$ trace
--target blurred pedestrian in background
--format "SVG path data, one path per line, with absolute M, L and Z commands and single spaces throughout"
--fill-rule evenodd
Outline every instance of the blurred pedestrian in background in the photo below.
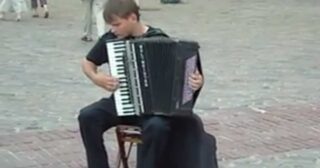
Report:
M 39 17 L 39 7 L 38 9 L 39 5 L 42 9 L 42 11 L 44 15 L 43 17 L 46 18 L 50 17 L 49 16 L 48 5 L 47 0 L 31 0 L 31 6 L 33 14 L 32 17 Z M 40 4 L 40 5 L 38 4 L 39 2 Z
M 88 42 L 93 41 L 93 30 L 92 28 L 94 23 L 93 18 L 94 16 L 96 20 L 97 34 L 99 38 L 106 32 L 106 24 L 103 18 L 102 9 L 103 5 L 106 0 L 82 0 L 83 4 L 85 8 L 84 14 L 84 30 L 83 35 L 81 38 L 81 40 Z
M 22 16 L 21 17 L 22 13 L 23 12 L 27 11 L 27 6 L 25 0 L 2 0 L 2 2 L 0 4 L 0 18 L 1 20 L 5 19 L 5 14 L 10 12 L 14 12 L 16 15 L 16 21 L 20 21 Z
M 92 24 L 93 6 L 94 0 L 81 0 L 83 4 L 85 9 L 84 14 L 84 30 L 83 35 L 81 39 L 83 41 L 88 42 L 93 41 L 92 36 Z

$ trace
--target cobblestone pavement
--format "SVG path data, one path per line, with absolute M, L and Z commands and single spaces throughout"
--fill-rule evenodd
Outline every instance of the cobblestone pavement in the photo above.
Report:
M 216 0 L 187 0 L 184 4 L 170 5 L 161 5 L 155 0 L 139 0 L 142 4 L 142 19 L 154 26 L 161 27 L 170 34 L 177 37 L 198 40 L 201 45 L 201 55 L 205 73 L 206 83 L 195 110 L 205 119 L 207 130 L 218 137 L 220 167 L 255 168 L 316 168 L 320 167 L 319 137 L 320 61 L 320 0 L 307 0 L 303 1 L 291 0 L 280 1 L 274 0 L 241 1 L 235 0 L 220 1 Z M 32 19 L 27 12 L 20 23 L 13 21 L 13 15 L 9 15 L 5 21 L 0 21 L 0 112 L 0 163 L 4 168 L 23 167 L 85 167 L 84 155 L 77 128 L 76 117 L 80 108 L 108 94 L 95 87 L 82 75 L 79 62 L 94 43 L 84 43 L 80 41 L 82 26 L 82 9 L 80 0 L 55 0 L 50 3 L 50 19 Z M 111 151 L 116 152 L 113 136 L 106 136 L 112 140 L 105 143 Z

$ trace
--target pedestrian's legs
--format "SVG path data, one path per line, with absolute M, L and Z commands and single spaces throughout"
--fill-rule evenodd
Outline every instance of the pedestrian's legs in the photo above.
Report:
M 40 0 L 40 4 L 41 6 L 44 10 L 44 18 L 48 18 L 49 17 L 49 13 L 48 8 L 47 0 Z
M 100 37 L 106 33 L 106 24 L 103 17 L 103 11 L 102 6 L 104 5 L 98 2 L 96 2 L 94 6 L 94 10 L 96 21 L 97 33 L 98 37 Z
M 84 41 L 92 41 L 92 21 L 93 5 L 93 0 L 86 0 L 88 1 L 83 1 L 85 7 L 85 11 L 84 26 L 84 35 L 82 39 Z
M 80 110 L 80 113 L 78 117 L 82 139 L 86 150 L 87 159 L 88 163 L 88 168 L 109 168 L 108 158 L 103 141 L 103 133 L 108 129 L 120 123 L 120 120 L 116 113 L 113 99 L 103 99 L 86 107 Z
M 22 14 L 23 6 L 21 6 L 25 4 L 21 4 L 26 2 L 22 1 L 19 1 L 15 0 L 17 1 L 12 1 L 12 5 L 14 12 L 15 10 L 16 16 L 16 21 L 20 21 L 21 19 L 21 12 Z
M 41 7 L 44 7 L 44 5 L 47 5 L 47 0 L 39 0 L 40 2 Z
M 3 18 L 6 12 L 10 9 L 11 9 L 11 4 L 10 0 L 3 0 L 1 1 L 0 2 L 0 15 L 2 15 L 2 19 Z
M 32 9 L 36 9 L 38 6 L 37 0 L 31 0 L 31 7 Z
M 32 12 L 32 14 L 33 12 L 32 17 L 39 17 L 38 10 L 38 0 L 31 0 L 31 4 Z
M 143 121 L 142 126 L 142 136 L 143 144 L 139 145 L 138 150 L 138 159 L 137 163 L 139 168 L 158 168 L 161 163 L 162 159 L 164 156 L 163 155 L 167 146 L 167 142 L 169 137 L 170 129 L 170 123 L 168 118 L 157 116 L 153 116 Z

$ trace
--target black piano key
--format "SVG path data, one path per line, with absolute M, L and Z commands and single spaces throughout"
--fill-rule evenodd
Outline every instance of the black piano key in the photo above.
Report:
M 125 107 L 121 109 L 125 110 L 129 110 L 134 108 L 132 107 Z
M 135 113 L 134 110 L 129 110 L 131 111 L 126 111 L 123 113 L 127 114 L 126 113 L 128 114 Z
M 120 103 L 123 105 L 132 105 L 132 101 L 126 101 L 124 102 Z

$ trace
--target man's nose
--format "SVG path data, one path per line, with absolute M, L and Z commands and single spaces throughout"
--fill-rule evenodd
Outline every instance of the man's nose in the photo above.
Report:
M 115 28 L 111 27 L 111 32 L 113 33 L 117 32 L 115 30 Z

